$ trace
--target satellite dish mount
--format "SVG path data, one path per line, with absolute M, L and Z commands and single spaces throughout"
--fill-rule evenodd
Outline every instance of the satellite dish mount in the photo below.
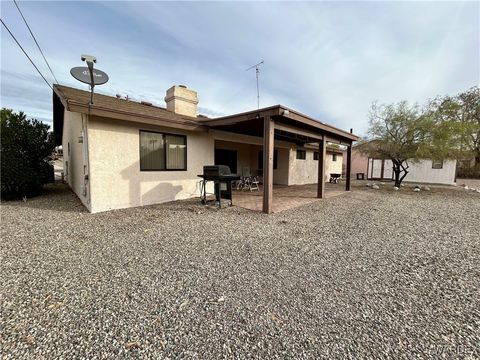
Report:
M 109 80 L 108 75 L 104 72 L 98 69 L 94 69 L 94 65 L 97 61 L 95 56 L 87 55 L 81 55 L 81 60 L 87 62 L 87 67 L 76 67 L 72 68 L 70 72 L 73 77 L 78 80 L 84 83 L 89 84 L 91 92 L 90 101 L 89 105 L 93 105 L 93 101 L 94 89 L 95 85 L 100 85 L 104 84 Z

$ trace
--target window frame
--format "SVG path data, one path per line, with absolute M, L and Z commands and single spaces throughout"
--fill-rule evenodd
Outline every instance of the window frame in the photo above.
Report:
M 306 149 L 296 149 L 296 160 L 306 160 Z M 299 153 L 299 152 L 303 152 L 304 156 L 300 158 L 298 157 Z
M 139 166 L 140 172 L 167 171 L 188 171 L 188 162 L 187 164 L 188 156 L 187 158 L 188 149 L 187 136 L 185 135 L 172 133 L 155 131 L 149 130 L 139 129 Z M 184 161 L 185 167 L 182 169 L 167 169 L 167 149 L 165 149 L 164 154 L 164 159 L 165 169 L 142 169 L 141 160 L 141 132 L 150 133 L 161 134 L 165 145 L 167 140 L 165 139 L 166 135 L 175 136 L 184 138 L 185 142 L 185 148 Z
M 442 160 L 432 160 L 432 169 L 443 169 L 444 161 Z M 435 165 L 438 164 L 440 165 Z
M 338 154 L 334 153 L 332 153 L 332 162 L 337 162 Z

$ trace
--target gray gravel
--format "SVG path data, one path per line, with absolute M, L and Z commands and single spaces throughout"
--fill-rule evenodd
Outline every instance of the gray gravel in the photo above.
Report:
M 370 359 L 480 358 L 480 195 L 454 190 L 435 190 L 425 192 L 372 190 L 360 185 L 354 192 L 269 216 L 236 208 L 222 210 L 206 209 L 193 200 L 97 214 L 88 214 L 77 199 L 64 186 L 52 185 L 46 195 L 23 202 L 2 203 L 1 300 L 1 354 L 3 359 L 48 359 L 197 358 L 201 359 L 286 358 Z

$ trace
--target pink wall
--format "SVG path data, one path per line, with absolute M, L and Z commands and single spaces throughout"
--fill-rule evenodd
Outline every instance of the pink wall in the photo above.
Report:
M 352 178 L 355 178 L 357 172 L 358 173 L 363 173 L 365 174 L 365 178 L 367 177 L 368 157 L 364 155 L 357 150 L 353 149 L 352 154 L 352 163 L 351 172 Z
M 367 178 L 368 162 L 368 157 L 364 155 L 360 152 L 354 148 L 353 150 L 352 148 L 352 162 L 351 173 L 352 179 L 355 179 L 357 173 L 364 173 L 365 179 Z M 346 155 L 346 151 L 344 151 L 343 154 L 343 165 L 346 166 L 346 161 L 347 157 Z

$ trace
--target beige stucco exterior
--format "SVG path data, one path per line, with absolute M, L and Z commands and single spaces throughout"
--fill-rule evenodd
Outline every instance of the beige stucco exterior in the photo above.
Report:
M 175 129 L 129 123 L 104 118 L 92 117 L 89 123 L 89 139 L 90 169 L 91 211 L 96 212 L 159 203 L 198 196 L 199 192 L 197 174 L 203 173 L 203 166 L 213 164 L 214 146 L 213 136 L 206 132 L 192 132 Z M 187 136 L 187 171 L 140 171 L 139 140 L 139 130 L 148 130 Z
M 318 161 L 314 159 L 314 150 L 306 149 L 306 160 L 296 159 L 296 147 L 290 150 L 289 159 L 289 178 L 288 185 L 300 185 L 317 183 L 318 179 Z M 339 153 L 337 155 L 337 160 L 333 162 L 333 155 L 331 152 L 327 152 L 326 156 L 325 171 L 325 177 L 324 181 L 328 181 L 331 173 L 337 173 L 342 174 L 342 167 L 343 155 Z
M 88 155 L 87 151 L 88 137 L 88 117 L 79 113 L 65 111 L 64 118 L 64 128 L 62 140 L 63 148 L 64 175 L 65 180 L 87 209 L 91 210 L 90 197 L 88 179 Z
M 93 213 L 110 210 L 154 204 L 199 196 L 199 179 L 197 175 L 203 173 L 203 166 L 214 164 L 215 148 L 237 150 L 237 173 L 245 176 L 258 174 L 258 155 L 263 149 L 262 138 L 212 130 L 208 131 L 191 131 L 116 120 L 65 111 L 63 140 L 66 181 L 85 206 Z M 187 170 L 163 171 L 140 171 L 140 130 L 152 131 L 187 136 Z M 285 141 L 275 141 L 274 149 L 278 152 L 277 169 L 274 169 L 273 180 L 275 184 L 294 185 L 317 183 L 318 173 L 318 161 L 313 159 L 314 150 L 306 148 L 306 160 L 296 159 L 296 145 Z M 332 173 L 342 173 L 342 154 L 337 154 L 337 161 L 332 161 L 332 154 L 327 151 L 325 182 Z M 211 183 L 208 188 L 209 192 L 213 191 Z

